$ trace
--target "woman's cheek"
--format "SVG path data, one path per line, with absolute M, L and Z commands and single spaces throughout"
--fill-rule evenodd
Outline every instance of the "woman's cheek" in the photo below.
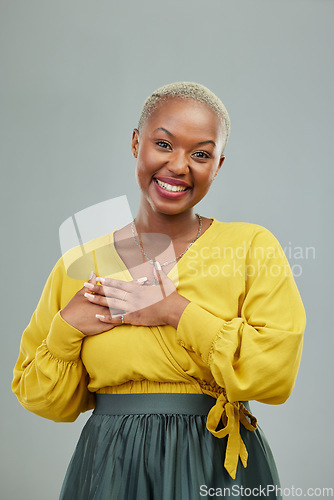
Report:
M 153 171 L 153 172 L 157 169 L 158 169 L 162 162 L 161 160 L 161 156 L 157 152 L 153 150 L 148 150 L 150 151 L 146 151 L 146 153 L 144 157 L 143 158 L 143 162 L 145 166 L 145 167 L 149 172 Z
M 136 163 L 135 172 L 135 179 L 138 186 L 139 188 L 140 186 L 139 174 L 138 169 L 138 162 Z

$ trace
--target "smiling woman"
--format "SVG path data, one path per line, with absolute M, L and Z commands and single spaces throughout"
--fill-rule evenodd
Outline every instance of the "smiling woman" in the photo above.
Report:
M 81 412 L 95 408 L 83 430 L 67 471 L 60 496 L 61 500 L 193 500 L 203 497 L 202 491 L 224 491 L 226 496 L 242 497 L 245 490 L 256 493 L 264 488 L 271 499 L 281 498 L 277 469 L 268 443 L 249 406 L 251 400 L 272 404 L 282 404 L 291 394 L 298 370 L 306 321 L 304 308 L 288 262 L 278 241 L 268 229 L 252 223 L 218 221 L 195 213 L 194 208 L 208 192 L 225 159 L 224 151 L 230 128 L 228 114 L 223 104 L 211 91 L 197 83 L 177 82 L 158 89 L 145 102 L 138 126 L 132 134 L 132 152 L 136 162 L 136 178 L 141 194 L 137 216 L 130 224 L 103 237 L 92 253 L 95 267 L 86 283 L 73 279 L 67 274 L 62 258 L 57 262 L 48 279 L 35 312 L 22 337 L 20 354 L 14 370 L 13 390 L 24 408 L 55 421 L 74 421 Z M 69 251 L 74 262 L 77 249 Z
M 147 203 L 155 214 L 160 210 L 166 215 L 186 214 L 187 217 L 191 216 L 189 210 L 205 196 L 223 163 L 225 158 L 222 153 L 226 140 L 227 133 L 225 123 L 208 104 L 188 98 L 164 98 L 150 113 L 145 122 L 140 121 L 140 131 L 136 128 L 133 133 L 132 148 L 133 156 L 137 158 L 136 171 L 136 178 L 141 191 L 141 204 L 139 213 L 137 217 L 138 225 L 142 225 L 144 214 L 148 211 Z M 177 219 L 173 216 L 173 225 L 176 229 L 175 223 Z M 167 203 L 170 198 L 175 203 Z

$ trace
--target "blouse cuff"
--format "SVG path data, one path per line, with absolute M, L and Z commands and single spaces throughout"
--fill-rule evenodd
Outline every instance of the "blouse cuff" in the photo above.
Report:
M 46 344 L 50 353 L 57 358 L 67 361 L 77 361 L 80 356 L 82 341 L 86 335 L 72 326 L 63 319 L 59 311 L 58 310 L 52 321 L 50 329 L 46 339 Z
M 187 350 L 195 352 L 207 364 L 209 364 L 209 357 L 216 338 L 226 322 L 220 318 L 218 318 L 200 306 L 193 302 L 190 302 L 183 311 L 178 324 L 176 335 L 177 342 Z

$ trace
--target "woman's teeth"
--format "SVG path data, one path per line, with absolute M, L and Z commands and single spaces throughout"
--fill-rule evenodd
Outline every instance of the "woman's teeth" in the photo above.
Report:
M 171 185 L 167 183 L 161 181 L 157 179 L 155 179 L 158 185 L 164 189 L 168 191 L 179 192 L 179 191 L 183 191 L 187 189 L 187 187 Z

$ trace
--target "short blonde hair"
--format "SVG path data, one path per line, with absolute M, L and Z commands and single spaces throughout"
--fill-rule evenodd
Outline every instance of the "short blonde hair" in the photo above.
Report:
M 152 113 L 156 110 L 160 103 L 171 98 L 187 98 L 207 104 L 216 114 L 222 122 L 226 132 L 223 149 L 224 151 L 230 132 L 230 119 L 227 110 L 222 102 L 213 92 L 203 85 L 193 82 L 175 82 L 163 86 L 154 91 L 151 96 L 148 97 L 144 103 L 138 123 L 138 130 L 140 131 Z

